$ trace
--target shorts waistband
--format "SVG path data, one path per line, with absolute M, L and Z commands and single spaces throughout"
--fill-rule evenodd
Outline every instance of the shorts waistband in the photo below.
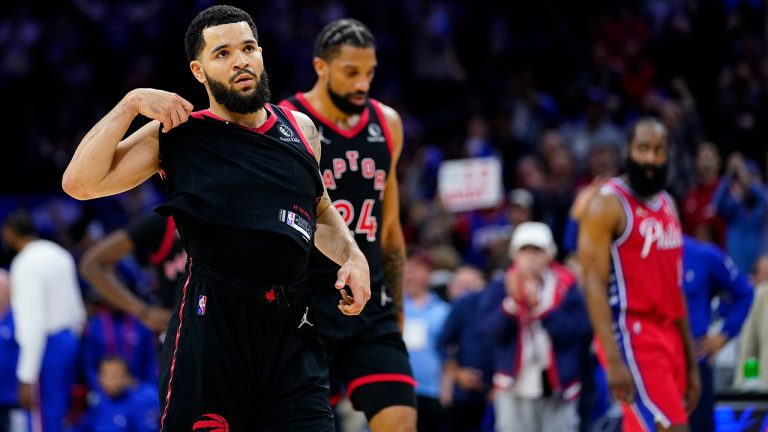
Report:
M 254 281 L 245 277 L 218 269 L 191 257 L 187 259 L 187 271 L 191 273 L 193 278 L 198 277 L 218 283 L 242 289 L 258 290 L 262 290 L 266 291 L 272 289 L 296 290 L 299 291 L 305 289 L 307 285 L 307 276 L 305 273 L 300 279 L 288 283 L 278 284 L 267 284 Z

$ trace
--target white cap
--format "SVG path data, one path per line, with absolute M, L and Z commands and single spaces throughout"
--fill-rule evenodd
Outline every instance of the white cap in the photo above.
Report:
M 545 223 L 537 222 L 526 222 L 517 226 L 513 233 L 510 246 L 510 255 L 514 257 L 517 251 L 526 246 L 533 246 L 548 252 L 553 258 L 557 251 L 551 230 Z

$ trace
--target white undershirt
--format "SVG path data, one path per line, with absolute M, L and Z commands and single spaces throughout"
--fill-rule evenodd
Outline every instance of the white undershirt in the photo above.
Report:
M 79 334 L 85 321 L 85 311 L 79 287 L 74 259 L 68 251 L 53 242 L 45 240 L 36 240 L 26 245 L 13 260 L 10 267 L 11 305 L 15 327 L 15 337 L 20 347 L 19 359 L 17 369 L 17 377 L 21 383 L 33 383 L 37 382 L 48 336 L 69 328 Z

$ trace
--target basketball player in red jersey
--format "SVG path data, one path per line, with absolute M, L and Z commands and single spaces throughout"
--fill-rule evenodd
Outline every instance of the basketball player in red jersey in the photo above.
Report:
M 693 410 L 699 398 L 700 382 L 681 284 L 682 258 L 682 233 L 678 215 L 670 195 L 663 190 L 666 181 L 669 147 L 667 129 L 655 119 L 642 119 L 631 127 L 627 145 L 626 174 L 608 181 L 591 201 L 580 221 L 579 255 L 584 271 L 584 283 L 590 316 L 599 343 L 612 397 L 621 402 L 624 414 L 624 431 L 687 431 L 687 414 Z
M 341 398 L 340 385 L 344 386 L 353 406 L 365 413 L 373 432 L 416 431 L 416 401 L 413 378 L 406 349 L 402 339 L 402 276 L 405 248 L 399 217 L 399 202 L 396 166 L 403 144 L 403 128 L 401 119 L 395 110 L 369 97 L 368 93 L 377 65 L 374 36 L 364 24 L 354 19 L 340 19 L 326 25 L 315 41 L 313 65 L 318 78 L 313 88 L 286 99 L 280 105 L 307 115 L 316 125 L 321 136 L 323 156 L 320 161 L 320 169 L 326 189 L 369 262 L 372 300 L 361 315 L 352 319 L 334 315 L 339 294 L 324 287 L 339 267 L 314 249 L 310 260 L 309 284 L 313 289 L 312 300 L 318 321 L 318 329 L 327 351 L 330 371 L 332 403 Z

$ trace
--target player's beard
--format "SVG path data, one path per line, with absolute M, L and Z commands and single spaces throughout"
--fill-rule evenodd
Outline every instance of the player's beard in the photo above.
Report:
M 352 96 L 359 96 L 361 95 L 366 96 L 366 103 L 367 101 L 367 92 L 355 92 L 344 94 L 335 93 L 331 88 L 329 83 L 327 86 L 327 90 L 332 102 L 339 110 L 348 115 L 361 114 L 365 108 L 367 104 L 359 105 L 355 104 L 350 100 Z
M 634 192 L 643 197 L 650 197 L 662 191 L 666 185 L 668 172 L 668 161 L 660 165 L 648 164 L 639 164 L 630 157 L 626 157 L 626 170 L 630 186 Z
M 254 113 L 263 107 L 266 103 L 270 101 L 271 93 L 268 80 L 268 75 L 264 69 L 258 78 L 253 72 L 247 70 L 236 73 L 230 80 L 230 85 L 215 80 L 205 74 L 211 93 L 216 101 L 232 112 L 243 114 Z M 256 88 L 247 92 L 234 90 L 231 86 L 242 74 L 248 74 L 257 80 Z

